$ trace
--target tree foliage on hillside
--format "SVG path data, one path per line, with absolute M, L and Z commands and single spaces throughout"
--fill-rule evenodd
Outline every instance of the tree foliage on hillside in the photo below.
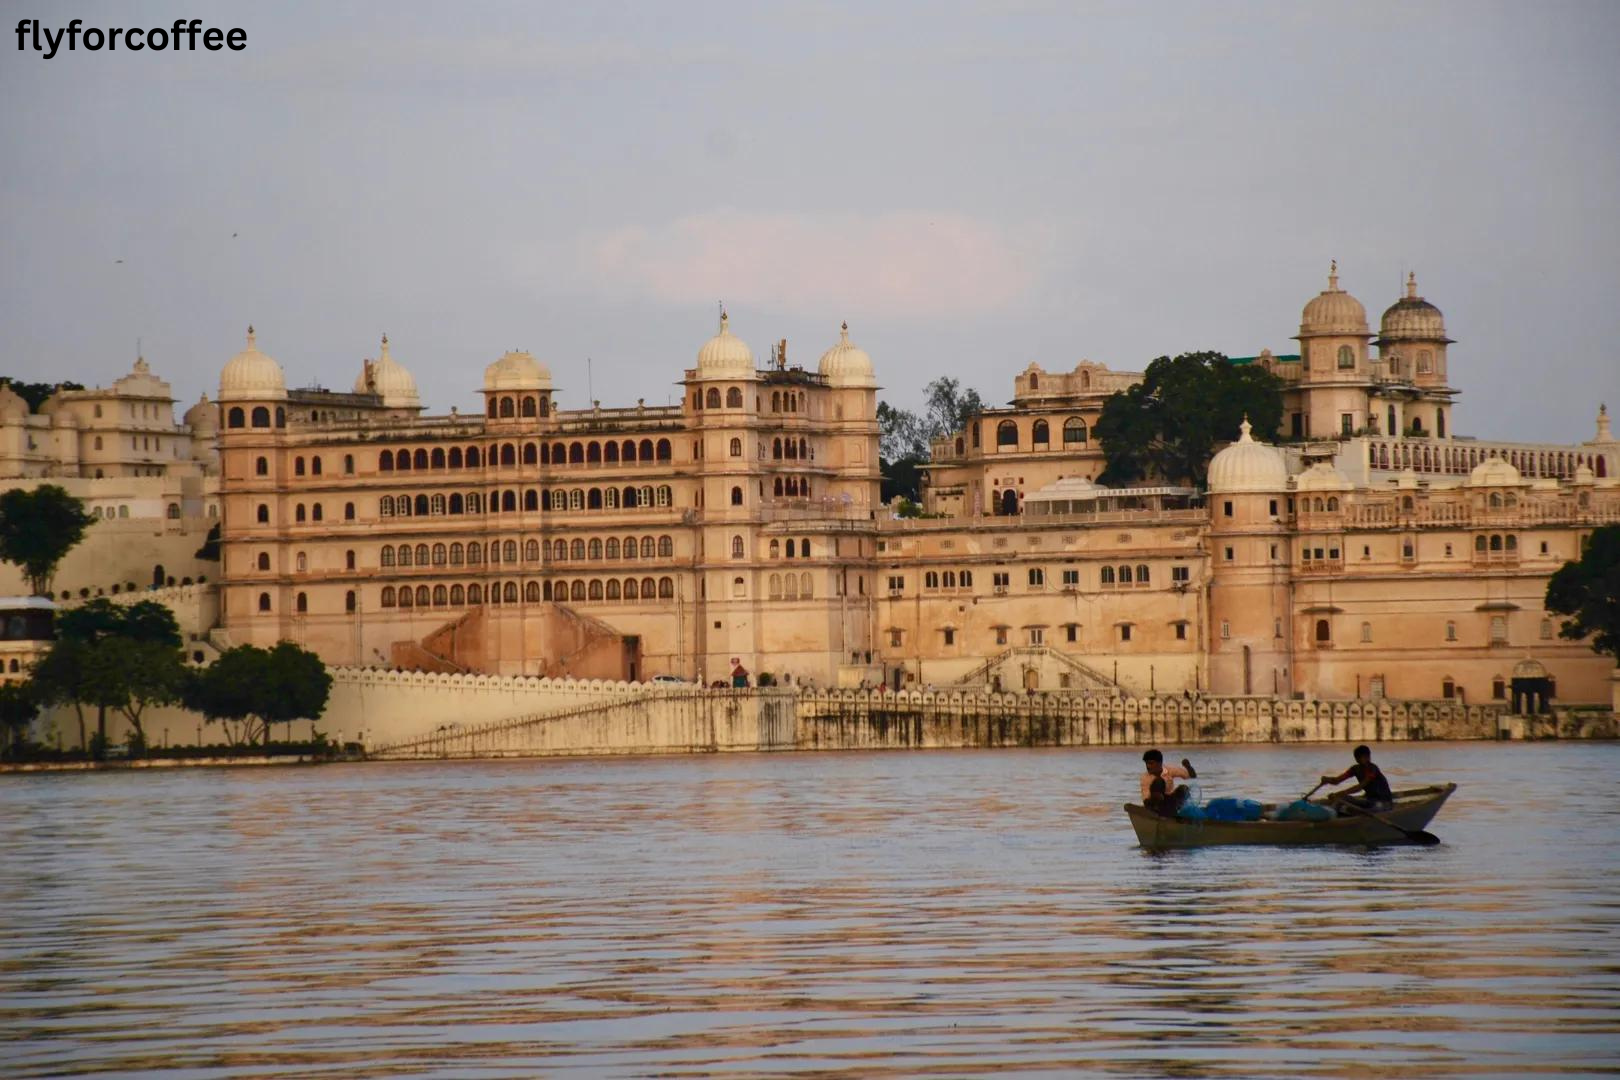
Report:
M 880 402 L 877 410 L 880 432 L 880 464 L 883 480 L 881 497 L 886 503 L 897 497 L 919 499 L 920 467 L 929 460 L 931 440 L 959 432 L 985 408 L 977 390 L 963 388 L 957 379 L 942 377 L 926 384 L 924 410 L 921 415 Z
M 1597 528 L 1590 536 L 1579 560 L 1565 563 L 1549 578 L 1544 604 L 1547 612 L 1570 617 L 1561 624 L 1560 637 L 1577 640 L 1590 638 L 1595 651 L 1620 659 L 1620 524 Z
M 228 742 L 234 746 L 261 740 L 268 746 L 272 725 L 302 719 L 317 719 L 324 713 L 333 680 L 318 656 L 291 643 L 282 641 L 269 650 L 245 645 L 228 650 L 193 679 L 184 697 L 187 707 L 203 714 L 207 721 L 220 723 Z
M 16 488 L 0 494 L 0 560 L 19 566 L 35 595 L 49 595 L 54 573 L 61 560 L 81 539 L 94 518 L 85 510 L 82 502 L 59 486 L 46 484 L 31 490 Z
M 1207 467 L 1217 444 L 1236 439 L 1245 414 L 1253 427 L 1253 437 L 1261 441 L 1274 440 L 1282 416 L 1281 381 L 1258 365 L 1234 365 L 1219 352 L 1197 352 L 1156 358 L 1147 368 L 1142 382 L 1108 398 L 1093 432 L 1101 442 L 1107 463 L 1099 482 L 1113 486 L 1150 480 L 1204 487 Z
M 7 376 L 0 376 L 0 384 L 9 386 L 12 391 L 25 400 L 32 412 L 37 412 L 45 400 L 60 390 L 84 390 L 84 386 L 76 382 L 68 381 L 53 384 L 23 381 Z

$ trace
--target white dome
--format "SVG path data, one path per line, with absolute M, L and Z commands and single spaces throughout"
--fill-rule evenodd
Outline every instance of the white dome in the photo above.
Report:
M 697 369 L 700 377 L 751 378 L 755 372 L 754 357 L 747 344 L 730 333 L 728 315 L 722 311 L 719 333 L 708 341 L 699 351 L 697 359 Z
M 1471 472 L 1468 486 L 1516 486 L 1522 484 L 1522 477 L 1520 471 L 1508 461 L 1499 457 L 1490 457 L 1475 467 Z
M 219 426 L 217 409 L 204 392 L 198 402 L 183 413 L 183 423 L 195 432 L 199 431 L 216 432 Z
M 485 391 L 508 390 L 548 390 L 552 388 L 552 378 L 548 368 L 526 351 L 509 351 L 496 361 L 485 368 L 484 387 Z
M 1208 466 L 1208 489 L 1210 493 L 1278 492 L 1287 488 L 1288 474 L 1286 462 L 1281 452 L 1275 448 L 1252 440 L 1251 426 L 1245 417 L 1240 427 L 1240 438 L 1215 455 Z
M 373 393 L 381 396 L 384 407 L 393 408 L 420 408 L 420 400 L 415 380 L 408 370 L 391 358 L 387 336 L 383 334 L 381 342 L 381 350 L 378 360 L 366 364 L 354 384 L 354 392 L 358 394 Z
M 1309 301 L 1303 310 L 1299 335 L 1301 338 L 1323 335 L 1369 336 L 1365 308 L 1355 297 L 1339 288 L 1335 260 L 1330 269 L 1328 288 Z
M 841 327 L 840 342 L 825 352 L 820 359 L 818 367 L 820 373 L 833 387 L 876 387 L 872 360 L 866 352 L 850 342 L 847 321 Z
M 1295 477 L 1296 491 L 1347 491 L 1351 486 L 1347 478 L 1331 462 L 1319 462 Z
M 222 370 L 220 378 L 220 398 L 242 400 L 276 399 L 285 398 L 285 379 L 280 365 L 267 355 L 257 350 L 253 328 L 249 326 L 246 348 L 230 360 Z

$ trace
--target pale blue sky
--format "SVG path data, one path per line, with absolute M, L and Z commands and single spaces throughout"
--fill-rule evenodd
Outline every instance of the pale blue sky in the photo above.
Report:
M 1448 319 L 1460 431 L 1486 437 L 1568 441 L 1589 437 L 1598 399 L 1620 407 L 1620 63 L 1620 3 L 891 4 L 209 5 L 206 23 L 248 30 L 245 53 L 63 54 L 49 61 L 15 48 L 18 18 L 128 26 L 171 23 L 173 5 L 0 2 L 0 374 L 104 383 L 129 369 L 136 341 L 185 402 L 212 385 L 251 321 L 292 382 L 347 388 L 384 330 L 433 411 L 474 407 L 483 366 L 509 347 L 526 347 L 550 365 L 566 405 L 587 403 L 587 370 L 603 404 L 662 403 L 714 327 L 718 299 L 758 356 L 786 336 L 790 361 L 813 366 L 846 318 L 894 402 L 914 406 L 927 379 L 951 373 L 1000 401 L 1026 362 L 1064 369 L 1085 358 L 1137 371 L 1156 355 L 1199 349 L 1291 352 L 1301 306 L 1323 286 L 1330 257 L 1375 324 L 1409 268 Z

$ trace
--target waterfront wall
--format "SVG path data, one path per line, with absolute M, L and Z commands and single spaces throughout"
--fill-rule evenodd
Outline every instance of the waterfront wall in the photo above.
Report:
M 1617 737 L 1614 711 L 1562 708 L 1545 717 L 1514 717 L 1503 705 L 1465 705 L 1450 701 L 1299 701 L 1252 697 L 1117 697 L 1095 694 L 758 689 L 720 690 L 604 681 L 424 673 L 338 668 L 325 717 L 277 729 L 276 738 L 307 739 L 316 729 L 337 743 L 355 742 L 384 757 L 511 756 L 586 754 L 1221 743 L 1345 742 Z M 154 709 L 145 724 L 153 746 L 222 741 L 220 731 L 181 709 Z M 77 721 L 71 708 L 47 716 L 42 742 L 78 746 Z M 122 720 L 109 717 L 109 735 L 114 744 L 128 737 Z

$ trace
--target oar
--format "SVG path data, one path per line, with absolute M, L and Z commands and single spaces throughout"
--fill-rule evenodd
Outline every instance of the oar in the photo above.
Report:
M 1307 800 L 1313 794 L 1323 786 L 1323 782 L 1320 782 L 1300 797 L 1300 801 Z
M 1401 833 L 1411 841 L 1424 846 L 1438 845 L 1441 841 L 1436 835 L 1422 830 L 1410 830 L 1380 815 L 1346 800 L 1342 800 L 1334 804 L 1343 806 L 1381 823 Z

